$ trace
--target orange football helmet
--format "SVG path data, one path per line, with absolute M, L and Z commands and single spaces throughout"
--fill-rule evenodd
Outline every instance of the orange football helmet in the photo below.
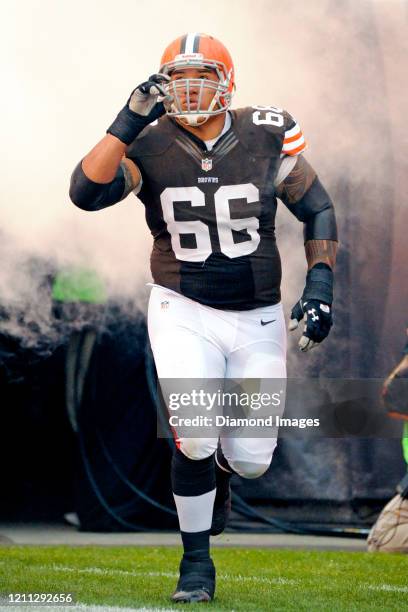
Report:
M 165 88 L 172 101 L 167 106 L 167 114 L 176 117 L 182 122 L 193 126 L 202 124 L 211 116 L 225 112 L 230 106 L 235 87 L 233 62 L 227 49 L 222 43 L 213 37 L 206 34 L 189 33 L 176 39 L 166 48 L 162 57 L 159 72 L 170 76 L 173 71 L 189 68 L 210 69 L 214 71 L 218 80 L 211 80 L 207 78 L 179 78 L 166 84 Z M 201 110 L 201 105 L 204 89 L 215 92 L 208 107 Z M 197 104 L 191 105 L 190 94 L 192 88 L 198 95 Z M 184 104 L 180 101 L 182 96 Z

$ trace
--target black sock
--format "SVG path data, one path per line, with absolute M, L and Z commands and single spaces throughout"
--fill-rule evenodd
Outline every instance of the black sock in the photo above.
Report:
M 214 455 L 201 460 L 193 460 L 188 458 L 177 448 L 173 455 L 171 469 L 172 490 L 176 495 L 185 496 L 197 496 L 209 492 L 215 488 L 215 480 Z
M 210 530 L 192 533 L 181 531 L 181 535 L 183 544 L 184 552 L 183 557 L 191 561 L 199 561 L 208 560 L 210 557 L 209 552 Z
M 209 546 L 210 528 L 196 532 L 192 531 L 196 524 L 196 517 L 205 523 L 210 527 L 211 523 L 212 511 L 216 483 L 215 482 L 214 455 L 201 460 L 188 459 L 178 448 L 173 455 L 171 475 L 173 492 L 175 496 L 176 505 L 178 509 L 181 535 L 184 549 L 184 558 L 193 561 L 201 561 L 209 559 Z M 183 530 L 183 520 L 185 530 L 187 526 L 188 531 Z M 193 501 L 193 515 L 191 509 Z M 200 500 L 199 496 L 204 496 Z

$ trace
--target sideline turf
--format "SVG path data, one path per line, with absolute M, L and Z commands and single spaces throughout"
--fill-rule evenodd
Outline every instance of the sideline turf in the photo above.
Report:
M 212 550 L 218 577 L 216 600 L 208 606 L 213 610 L 255 611 L 272 610 L 322 611 L 351 610 L 406 610 L 408 591 L 408 558 L 402 555 L 372 554 L 349 552 L 322 552 L 261 549 L 228 548 Z M 0 550 L 0 592 L 46 592 L 61 593 L 74 592 L 79 603 L 138 608 L 173 608 L 168 598 L 175 587 L 180 549 L 175 547 L 130 547 L 2 546 Z M 204 608 L 197 604 L 187 608 Z

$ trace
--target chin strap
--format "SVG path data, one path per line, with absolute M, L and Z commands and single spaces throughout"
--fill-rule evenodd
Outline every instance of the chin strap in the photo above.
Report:
M 176 117 L 182 124 L 187 125 L 193 127 L 197 127 L 205 123 L 208 119 L 210 115 L 201 114 L 199 115 L 192 115 L 186 114 L 184 115 L 180 115 Z

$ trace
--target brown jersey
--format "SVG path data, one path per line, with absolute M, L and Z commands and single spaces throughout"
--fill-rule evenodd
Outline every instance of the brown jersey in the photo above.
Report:
M 275 235 L 276 200 L 274 183 L 283 154 L 297 154 L 305 148 L 303 137 L 294 119 L 285 111 L 271 107 L 249 107 L 230 111 L 232 122 L 230 129 L 219 139 L 211 151 L 207 151 L 205 144 L 169 117 L 164 116 L 154 125 L 148 126 L 128 148 L 127 156 L 135 162 L 141 171 L 143 183 L 138 196 L 145 206 L 147 222 L 154 239 L 151 261 L 151 271 L 155 283 L 173 290 L 201 303 L 217 308 L 232 310 L 246 310 L 277 303 L 280 299 L 281 265 Z

